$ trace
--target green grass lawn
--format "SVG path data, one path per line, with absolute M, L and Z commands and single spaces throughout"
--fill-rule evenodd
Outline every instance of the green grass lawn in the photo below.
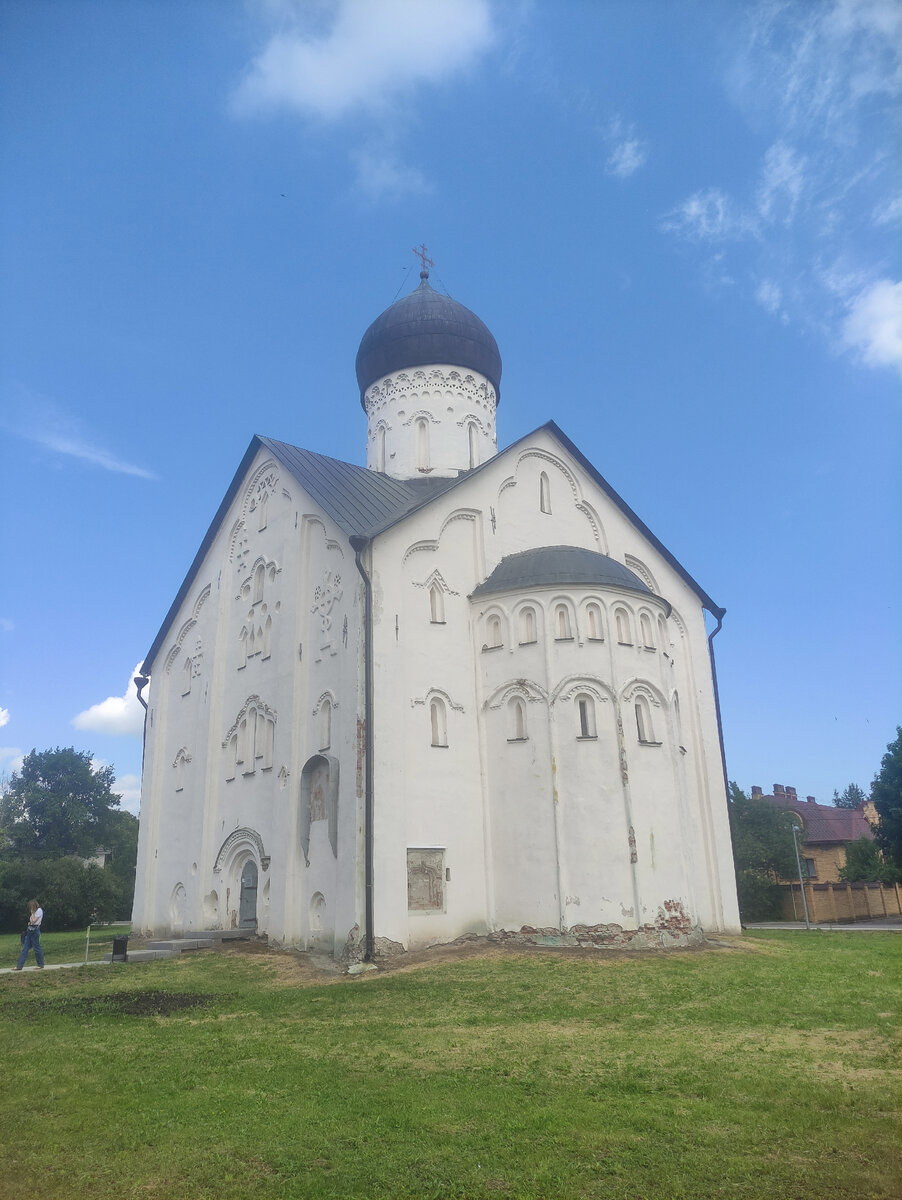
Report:
M 749 935 L 717 950 L 608 956 L 502 950 L 357 977 L 315 977 L 300 957 L 289 954 L 214 952 L 151 963 L 5 976 L 0 981 L 3 1086 L 0 1092 L 0 1197 L 170 1197 L 227 1200 L 255 1197 L 430 1197 L 778 1198 L 897 1197 L 901 1194 L 898 1047 L 900 934 L 779 932 Z
M 50 963 L 84 962 L 87 954 L 87 962 L 101 962 L 111 954 L 113 937 L 130 933 L 130 924 L 92 926 L 89 938 L 87 929 L 77 931 L 42 933 L 40 938 L 46 961 Z M 18 935 L 0 935 L 0 967 L 15 966 L 21 947 Z M 33 967 L 36 961 L 33 952 L 30 951 L 26 965 Z

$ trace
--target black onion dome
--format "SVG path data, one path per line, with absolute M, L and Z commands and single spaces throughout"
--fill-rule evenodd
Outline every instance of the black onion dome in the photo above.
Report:
M 525 590 L 544 585 L 606 587 L 614 587 L 629 590 L 651 596 L 651 590 L 640 577 L 624 565 L 609 557 L 591 550 L 570 546 L 553 546 L 533 549 L 504 557 L 488 578 L 471 593 L 472 598 L 498 593 Z
M 500 400 L 501 359 L 495 339 L 484 323 L 464 305 L 432 289 L 426 277 L 421 276 L 422 281 L 417 289 L 394 303 L 373 322 L 362 337 L 356 360 L 356 371 L 362 402 L 367 387 L 379 378 L 397 371 L 435 364 L 445 364 L 477 371 L 486 377 L 495 388 L 496 400 Z

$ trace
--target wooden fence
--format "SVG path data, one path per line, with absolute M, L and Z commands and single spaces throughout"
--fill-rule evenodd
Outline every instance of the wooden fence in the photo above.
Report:
M 902 915 L 902 888 L 899 884 L 886 886 L 878 883 L 849 882 L 833 882 L 821 883 L 805 882 L 805 893 L 810 921 L 814 923 L 845 922 Z M 781 914 L 785 919 L 796 920 L 805 919 L 800 883 L 782 884 Z

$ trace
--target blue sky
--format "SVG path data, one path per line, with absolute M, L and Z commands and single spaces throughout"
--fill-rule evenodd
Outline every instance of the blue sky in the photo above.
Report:
M 902 715 L 900 700 L 900 376 L 902 372 L 902 186 L 893 111 L 900 112 L 902 7 L 896 0 L 759 3 L 677 0 L 352 0 L 242 3 L 229 0 L 7 0 L 0 8 L 0 428 L 3 481 L 0 617 L 0 772 L 33 748 L 72 744 L 115 766 L 126 808 L 137 810 L 141 713 L 128 684 L 156 632 L 253 433 L 266 434 L 362 464 L 366 425 L 355 388 L 354 357 L 364 328 L 418 277 L 410 247 L 424 241 L 436 265 L 430 280 L 479 314 L 497 336 L 504 367 L 498 441 L 504 446 L 552 417 L 728 614 L 716 644 L 729 775 L 745 787 L 783 782 L 825 801 L 852 780 L 867 786 Z

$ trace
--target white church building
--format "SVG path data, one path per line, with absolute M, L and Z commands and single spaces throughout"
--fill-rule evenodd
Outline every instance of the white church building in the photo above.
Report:
M 356 371 L 367 422 L 366 469 L 262 436 L 254 436 L 137 679 L 146 710 L 144 771 L 133 928 L 158 935 L 237 927 L 268 935 L 271 944 L 324 950 L 346 959 L 369 958 L 479 934 L 553 944 L 684 946 L 708 933 L 739 930 L 712 649 L 704 613 L 720 628 L 721 610 L 552 421 L 499 452 L 495 436 L 502 363 L 493 335 L 469 309 L 432 289 L 425 268 L 418 288 L 389 307 L 362 336 Z

